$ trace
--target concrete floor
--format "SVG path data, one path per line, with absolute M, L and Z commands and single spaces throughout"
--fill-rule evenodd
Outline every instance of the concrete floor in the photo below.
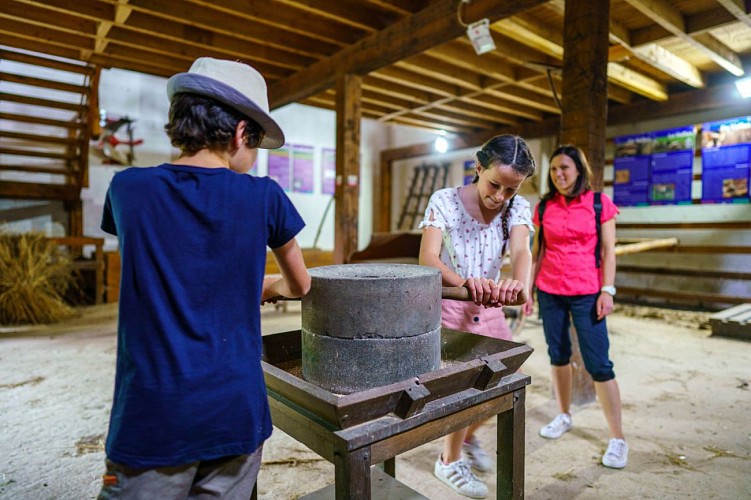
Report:
M 751 342 L 711 337 L 708 330 L 698 328 L 708 315 L 683 313 L 654 309 L 621 307 L 609 318 L 613 358 L 623 397 L 623 424 L 631 450 L 628 468 L 618 471 L 600 466 L 599 459 L 607 444 L 606 425 L 597 402 L 573 409 L 574 430 L 555 442 L 538 437 L 537 432 L 557 411 L 551 396 L 548 362 L 540 325 L 529 319 L 516 341 L 530 344 L 536 350 L 521 369 L 533 379 L 527 391 L 526 420 L 526 496 L 533 499 L 666 498 L 751 498 Z M 95 499 L 103 466 L 102 441 L 106 430 L 114 372 L 116 307 L 108 305 L 82 309 L 80 317 L 52 326 L 0 329 L 0 499 Z M 294 499 L 333 482 L 333 466 L 277 429 L 264 448 L 264 463 L 258 480 L 261 499 Z M 431 499 L 458 498 L 454 493 L 432 476 L 432 468 L 441 446 L 441 439 L 402 454 L 397 460 L 397 479 Z M 285 312 L 267 305 L 262 313 L 264 334 L 300 329 L 299 303 L 289 303 Z M 489 421 L 478 434 L 490 452 L 494 452 L 495 424 Z M 492 474 L 483 476 L 492 492 L 496 483 Z

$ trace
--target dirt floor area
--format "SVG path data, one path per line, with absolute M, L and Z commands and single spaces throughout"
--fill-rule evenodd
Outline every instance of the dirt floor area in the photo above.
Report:
M 516 341 L 527 343 L 536 349 L 521 369 L 533 379 L 527 391 L 526 418 L 526 497 L 533 499 L 667 498 L 716 499 L 751 499 L 751 342 L 712 337 L 706 325 L 708 314 L 620 306 L 610 319 L 612 353 L 622 393 L 624 427 L 631 450 L 628 468 L 618 471 L 601 467 L 599 459 L 607 444 L 606 425 L 597 402 L 573 409 L 574 430 L 556 441 L 544 440 L 536 432 L 557 413 L 551 394 L 548 361 L 540 324 L 529 319 Z M 113 384 L 117 309 L 114 304 L 81 309 L 79 317 L 53 326 L 0 329 L 0 497 L 19 500 L 96 498 L 104 461 L 103 445 Z M 333 466 L 277 429 L 265 446 L 263 465 L 259 478 L 259 499 L 293 499 L 333 482 Z M 441 444 L 438 440 L 407 452 L 397 458 L 397 478 L 432 500 L 458 498 L 431 474 Z M 300 328 L 299 304 L 290 304 L 286 312 L 267 305 L 263 313 L 264 334 Z M 481 429 L 480 438 L 494 453 L 495 423 L 488 423 Z M 485 476 L 492 493 L 496 485 L 493 474 Z

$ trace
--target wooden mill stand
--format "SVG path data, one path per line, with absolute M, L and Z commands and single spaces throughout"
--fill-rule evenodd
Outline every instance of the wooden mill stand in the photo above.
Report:
M 516 372 L 532 351 L 529 346 L 458 331 L 442 329 L 442 358 L 446 367 L 402 382 L 346 395 L 336 395 L 307 382 L 295 374 L 300 356 L 300 331 L 264 336 L 264 371 L 272 417 L 275 426 L 305 445 L 335 466 L 335 484 L 303 497 L 309 499 L 329 498 L 356 500 L 376 498 L 405 499 L 426 498 L 396 480 L 395 456 L 472 424 L 497 415 L 497 498 L 524 498 L 525 390 L 531 377 Z M 384 474 L 372 465 L 383 464 Z

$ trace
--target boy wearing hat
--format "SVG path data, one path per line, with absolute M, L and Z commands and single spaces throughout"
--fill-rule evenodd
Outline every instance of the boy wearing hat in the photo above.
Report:
M 129 168 L 115 175 L 107 192 L 101 229 L 118 236 L 122 263 L 115 390 L 106 445 L 107 463 L 100 498 L 191 498 L 204 495 L 222 498 L 250 498 L 261 462 L 261 449 L 272 428 L 261 364 L 260 304 L 278 296 L 299 297 L 308 292 L 311 282 L 295 237 L 305 224 L 281 188 L 270 179 L 246 175 L 256 159 L 257 148 L 277 148 L 284 144 L 284 133 L 269 115 L 265 80 L 254 68 L 238 62 L 199 58 L 187 72 L 170 77 L 166 88 L 171 104 L 166 132 L 182 153 L 176 161 L 149 168 Z M 282 279 L 264 279 L 267 246 L 271 248 L 281 271 Z

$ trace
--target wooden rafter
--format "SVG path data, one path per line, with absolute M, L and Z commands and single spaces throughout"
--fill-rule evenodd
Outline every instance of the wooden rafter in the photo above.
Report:
M 681 13 L 665 0 L 625 0 L 633 7 L 671 33 L 700 51 L 704 53 L 716 63 L 736 76 L 744 75 L 744 71 L 739 56 L 729 48 L 710 34 L 706 33 L 691 35 L 687 33 L 686 23 Z
M 331 86 L 335 82 L 336 75 L 352 71 L 362 75 L 396 62 L 462 35 L 464 30 L 455 20 L 456 1 L 452 0 L 439 0 L 432 6 L 402 20 L 386 29 L 344 49 L 335 55 L 287 78 L 270 93 L 270 106 L 274 108 L 314 94 Z M 468 18 L 479 19 L 486 17 L 493 21 L 512 15 L 517 12 L 544 3 L 543 0 L 522 0 L 515 2 L 494 2 L 490 0 L 480 0 L 468 5 L 466 9 Z

